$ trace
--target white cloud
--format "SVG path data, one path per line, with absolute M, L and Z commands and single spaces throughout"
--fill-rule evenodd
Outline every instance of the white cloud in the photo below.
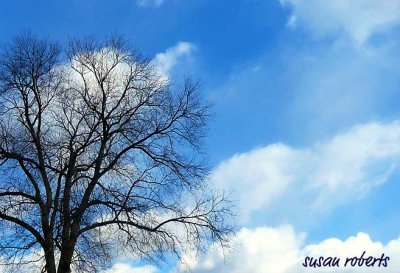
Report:
M 195 273 L 217 272 L 222 273 L 228 272 L 235 273 L 252 272 L 250 273 L 266 272 L 271 273 L 286 272 L 298 258 L 300 255 L 299 251 L 304 239 L 304 234 L 296 234 L 291 226 L 283 226 L 278 228 L 266 228 L 248 229 L 244 228 L 234 236 L 233 241 L 236 247 L 225 257 L 223 251 L 220 246 L 216 245 L 212 246 L 205 256 L 197 260 L 194 255 L 191 257 L 187 256 L 183 258 L 188 265 L 183 264 L 179 267 L 183 272 L 187 265 Z
M 178 63 L 186 58 L 190 58 L 190 57 L 195 49 L 195 45 L 189 42 L 183 42 L 181 41 L 174 46 L 169 48 L 164 52 L 163 53 L 159 53 L 155 56 L 154 61 L 160 68 L 165 74 L 170 74 L 169 73 Z
M 189 261 L 188 265 L 192 273 L 209 273 L 213 272 L 226 273 L 241 273 L 245 272 L 258 273 L 300 273 L 333 272 L 345 272 L 349 273 L 358 272 L 374 272 L 397 273 L 400 263 L 397 258 L 400 254 L 400 238 L 393 240 L 385 245 L 380 242 L 376 242 L 372 241 L 368 234 L 360 233 L 343 241 L 336 238 L 330 238 L 316 244 L 305 245 L 305 233 L 296 233 L 291 226 L 282 226 L 277 228 L 261 227 L 254 229 L 248 229 L 244 228 L 233 237 L 237 247 L 226 257 L 222 256 L 222 251 L 220 247 L 215 245 L 203 256 L 198 259 L 190 258 L 186 257 Z M 378 258 L 383 254 L 391 259 L 387 261 L 389 267 L 383 267 L 383 262 L 379 268 L 377 263 L 372 267 L 356 267 L 344 266 L 346 258 L 360 257 L 365 250 L 365 258 L 370 256 Z M 302 264 L 307 256 L 312 257 L 336 257 L 340 258 L 339 267 L 313 268 L 305 268 Z M 185 266 L 180 266 L 181 272 L 184 271 Z
M 104 273 L 156 273 L 160 271 L 155 267 L 150 265 L 148 265 L 140 267 L 135 267 L 129 264 L 123 263 L 116 263 L 112 268 L 108 270 L 103 272 Z
M 159 7 L 166 1 L 164 0 L 137 0 L 137 5 L 144 7 Z
M 235 155 L 228 160 L 224 161 L 218 166 L 213 175 L 213 180 L 224 189 L 232 191 L 233 195 L 238 197 L 241 203 L 241 212 L 242 216 L 247 217 L 249 213 L 267 205 L 275 198 L 283 193 L 287 188 L 289 184 L 293 183 L 294 179 L 295 170 L 301 161 L 302 151 L 296 151 L 285 145 L 281 144 L 274 144 L 262 148 L 256 149 L 247 153 Z
M 332 37 L 344 35 L 358 45 L 365 43 L 372 35 L 385 31 L 399 24 L 400 22 L 400 0 L 333 0 L 329 1 L 317 0 L 280 0 L 282 5 L 291 7 L 292 13 L 288 20 L 288 25 L 292 27 L 298 25 L 306 29 L 314 35 L 318 37 Z
M 232 193 L 233 197 L 240 201 L 240 212 L 242 222 L 247 222 L 252 212 L 262 209 L 266 212 L 280 210 L 280 215 L 292 220 L 291 216 L 323 212 L 350 200 L 363 197 L 372 188 L 384 183 L 395 167 L 400 155 L 400 120 L 390 123 L 372 123 L 356 126 L 346 132 L 324 142 L 318 143 L 310 147 L 299 149 L 283 144 L 273 144 L 255 149 L 246 153 L 238 154 L 220 164 L 213 173 L 213 180 L 222 188 Z

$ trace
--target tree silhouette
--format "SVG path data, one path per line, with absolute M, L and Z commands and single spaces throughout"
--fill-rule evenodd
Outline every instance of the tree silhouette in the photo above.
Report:
M 209 242 L 216 241 L 225 244 L 225 235 L 232 230 L 227 220 L 232 214 L 227 200 L 208 187 L 208 169 L 204 162 L 203 143 L 209 111 L 208 105 L 198 96 L 197 85 L 187 81 L 179 88 L 155 65 L 130 49 L 123 39 L 115 37 L 101 41 L 93 38 L 71 41 L 64 52 L 56 43 L 38 38 L 31 34 L 22 34 L 3 48 L 0 63 L 0 227 L 1 232 L 0 249 L 4 268 L 11 271 L 29 265 L 29 272 L 41 271 L 51 273 L 96 272 L 109 264 L 115 255 L 130 253 L 137 258 L 162 259 L 166 253 L 180 254 L 188 242 L 197 249 Z

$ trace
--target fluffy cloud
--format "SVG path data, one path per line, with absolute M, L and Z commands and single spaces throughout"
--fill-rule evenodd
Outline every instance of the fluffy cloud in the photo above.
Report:
M 233 237 L 236 245 L 234 250 L 225 257 L 224 256 L 219 246 L 213 246 L 203 257 L 196 259 L 193 257 L 186 257 L 186 266 L 193 270 L 187 272 L 200 273 L 209 273 L 213 272 L 226 273 L 241 273 L 245 272 L 258 273 L 296 273 L 339 272 L 353 273 L 354 272 L 378 272 L 393 273 L 398 272 L 399 260 L 395 258 L 400 256 L 400 238 L 391 241 L 385 245 L 380 242 L 376 242 L 372 241 L 368 234 L 360 233 L 343 241 L 336 238 L 330 238 L 316 244 L 305 244 L 305 234 L 301 233 L 296 233 L 291 226 L 282 226 L 277 228 L 261 227 L 254 229 L 248 229 L 244 228 Z M 365 258 L 372 256 L 378 258 L 383 254 L 390 257 L 388 261 L 388 267 L 383 267 L 383 262 L 379 268 L 377 262 L 374 267 L 343 266 L 347 258 L 360 257 L 365 250 Z M 321 256 L 326 257 L 330 256 L 340 258 L 339 267 L 325 268 L 304 268 L 302 264 L 307 256 L 319 258 Z M 180 266 L 180 272 L 185 272 L 185 266 Z
M 166 1 L 164 0 L 137 0 L 137 5 L 144 7 L 159 7 Z
M 179 270 L 184 271 L 188 267 L 196 273 L 221 272 L 239 273 L 246 272 L 257 273 L 261 272 L 276 273 L 287 272 L 294 264 L 300 255 L 299 251 L 304 239 L 304 235 L 295 233 L 292 227 L 288 226 L 284 226 L 277 228 L 266 228 L 248 229 L 244 228 L 233 237 L 234 248 L 231 253 L 224 253 L 222 249 L 217 245 L 212 246 L 205 256 L 197 260 L 194 255 L 185 256 Z
M 373 35 L 385 31 L 399 24 L 400 22 L 400 0 L 334 0 L 330 1 L 312 0 L 280 0 L 282 5 L 291 7 L 292 13 L 288 21 L 288 26 L 294 26 L 298 25 L 303 27 L 317 37 L 331 37 L 344 35 L 358 45 L 360 45 L 367 41 Z
M 344 133 L 336 136 L 324 142 L 318 143 L 311 147 L 300 149 L 294 148 L 284 144 L 273 144 L 255 149 L 246 153 L 236 155 L 220 164 L 213 173 L 213 179 L 219 187 L 232 192 L 233 197 L 240 201 L 240 210 L 242 223 L 247 221 L 252 212 L 262 209 L 266 211 L 280 211 L 280 215 L 290 218 L 292 216 L 328 210 L 355 198 L 361 198 L 373 188 L 385 182 L 395 167 L 400 155 L 400 120 L 390 123 L 372 123 L 356 126 Z

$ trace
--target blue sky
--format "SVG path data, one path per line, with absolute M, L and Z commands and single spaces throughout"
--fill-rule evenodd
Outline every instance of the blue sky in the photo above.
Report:
M 214 103 L 215 120 L 211 125 L 207 145 L 215 183 L 240 202 L 239 224 L 241 229 L 234 237 L 239 246 L 225 265 L 217 246 L 211 247 L 204 257 L 196 259 L 188 255 L 187 261 L 194 273 L 228 272 L 283 273 L 302 272 L 299 266 L 304 256 L 337 253 L 356 255 L 365 250 L 377 255 L 386 251 L 392 255 L 388 272 L 392 272 L 400 263 L 399 172 L 400 147 L 400 0 L 394 0 L 307 0 L 145 0 L 109 1 L 95 0 L 75 1 L 1 1 L 0 6 L 0 42 L 6 42 L 23 30 L 29 30 L 41 36 L 64 42 L 70 37 L 81 37 L 88 34 L 102 36 L 115 32 L 123 34 L 145 55 L 156 60 L 178 80 L 187 75 L 200 80 L 203 95 Z M 180 271 L 174 259 L 159 267 L 118 264 L 111 272 L 170 272 L 171 267 Z M 235 262 L 235 257 L 245 259 L 250 266 Z

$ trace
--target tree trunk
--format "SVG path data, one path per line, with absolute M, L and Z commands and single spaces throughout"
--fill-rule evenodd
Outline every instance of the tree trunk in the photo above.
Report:
M 66 244 L 64 244 L 63 250 L 62 250 L 59 262 L 57 273 L 71 273 L 71 266 L 73 254 L 73 247 L 71 246 L 71 242 L 66 242 Z
M 46 273 L 56 273 L 56 264 L 54 254 L 54 250 L 52 238 L 50 233 L 46 233 L 44 250 L 45 252 L 45 256 L 46 266 L 45 264 Z
M 71 273 L 71 269 L 72 255 L 73 251 L 70 251 L 68 250 L 66 251 L 71 253 L 62 253 L 60 259 L 58 268 L 57 273 Z
M 63 242 L 62 247 L 62 249 L 58 268 L 57 273 L 71 273 L 71 268 L 72 260 L 77 239 L 77 237 L 73 237 Z
M 56 270 L 55 260 L 54 255 L 53 255 L 51 250 L 45 253 L 46 265 L 45 264 L 46 272 L 47 273 L 57 273 Z

